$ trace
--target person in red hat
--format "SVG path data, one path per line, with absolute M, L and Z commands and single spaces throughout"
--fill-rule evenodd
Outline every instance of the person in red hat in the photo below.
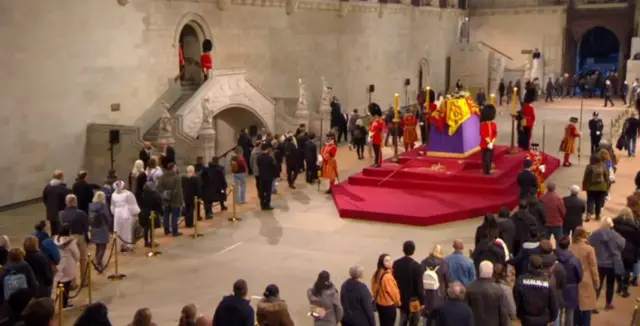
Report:
M 563 166 L 568 167 L 572 166 L 572 163 L 570 161 L 570 156 L 575 153 L 576 145 L 576 138 L 580 138 L 581 133 L 576 126 L 576 123 L 580 120 L 575 117 L 571 117 L 569 124 L 565 128 L 565 132 L 564 136 L 560 145 L 559 151 L 564 152 Z
M 335 186 L 335 181 L 338 177 L 338 170 L 336 157 L 337 153 L 337 147 L 335 144 L 335 135 L 333 132 L 329 132 L 326 136 L 326 142 L 324 146 L 321 151 L 322 165 L 322 177 L 329 180 L 329 188 L 326 192 L 327 194 L 331 194 L 334 184 Z

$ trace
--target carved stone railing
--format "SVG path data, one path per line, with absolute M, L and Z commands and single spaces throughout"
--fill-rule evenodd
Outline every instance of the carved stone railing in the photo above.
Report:
M 468 5 L 470 9 L 506 9 L 515 8 L 536 7 L 559 6 L 566 6 L 569 4 L 569 0 L 475 0 L 473 1 L 468 1 Z
M 168 88 L 138 119 L 134 121 L 133 125 L 139 128 L 143 135 L 158 121 L 167 108 L 166 105 L 173 105 L 180 97 L 182 93 L 182 87 L 178 78 L 171 78 L 168 82 Z
M 263 119 L 268 129 L 273 130 L 274 126 L 275 112 L 274 113 L 275 101 L 271 98 L 261 89 L 246 78 L 246 74 L 244 69 L 226 69 L 222 70 L 214 70 L 211 76 L 176 113 L 176 117 L 180 117 L 180 124 L 182 132 L 186 135 L 195 139 L 198 131 L 202 123 L 202 103 L 204 99 L 208 97 L 210 102 L 210 107 L 213 116 L 223 110 L 232 107 L 242 107 L 246 109 L 253 110 L 256 115 Z

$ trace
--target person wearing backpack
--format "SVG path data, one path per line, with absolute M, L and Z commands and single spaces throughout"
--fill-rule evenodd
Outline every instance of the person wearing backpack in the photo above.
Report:
M 421 267 L 423 268 L 424 272 L 422 277 L 424 290 L 424 306 L 423 313 L 426 317 L 433 311 L 441 306 L 447 298 L 446 293 L 450 281 L 448 264 L 444 260 L 444 256 L 443 251 L 440 245 L 435 245 L 429 256 L 421 262 Z
M 89 206 L 90 234 L 92 243 L 96 245 L 94 258 L 97 271 L 101 274 L 104 268 L 103 259 L 107 245 L 110 239 L 109 234 L 109 226 L 111 222 L 111 217 L 104 192 L 100 191 L 97 191 L 94 196 L 92 202 Z
M 595 220 L 600 220 L 602 208 L 603 208 L 610 182 L 608 169 L 604 165 L 601 158 L 596 155 L 590 157 L 590 161 L 585 170 L 582 182 L 582 187 L 587 193 L 587 215 L 586 219 L 588 222 L 595 212 Z
M 38 282 L 33 271 L 29 265 L 24 259 L 25 253 L 22 248 L 13 248 L 9 250 L 7 264 L 3 266 L 3 270 L 0 274 L 0 307 L 5 307 L 10 296 L 19 289 L 28 289 L 30 294 L 34 297 L 37 293 L 38 289 Z

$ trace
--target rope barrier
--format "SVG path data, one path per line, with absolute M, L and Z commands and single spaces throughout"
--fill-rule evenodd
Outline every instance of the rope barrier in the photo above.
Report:
M 72 295 L 70 293 L 69 298 L 70 299 L 74 299 L 78 297 L 78 295 L 82 292 L 83 286 L 81 285 L 85 284 L 88 279 L 88 274 L 90 270 L 90 266 L 89 262 L 87 262 L 85 270 L 85 272 L 82 277 L 76 293 Z
M 64 325 L 63 320 L 63 313 L 64 305 L 63 301 L 64 293 L 64 285 L 62 284 L 58 284 L 57 290 L 58 310 L 59 310 L 58 315 L 58 325 L 60 326 Z
M 127 276 L 124 274 L 119 273 L 119 266 L 118 255 L 119 257 L 118 250 L 118 241 L 114 241 L 114 246 L 113 246 L 115 253 L 115 269 L 114 274 L 108 276 L 108 279 L 114 281 L 119 281 L 125 278 Z M 118 232 L 114 232 L 115 237 L 120 238 L 118 234 Z
M 150 229 L 149 233 L 150 250 L 146 253 L 147 257 L 155 257 L 161 254 L 162 253 L 156 250 L 155 249 L 156 245 L 155 240 L 155 225 L 156 213 L 152 211 L 150 215 Z
M 231 195 L 232 205 L 232 216 L 228 218 L 229 221 L 234 222 L 240 221 L 241 219 L 237 217 L 236 203 L 235 194 L 233 194 Z M 229 193 L 233 193 L 235 189 L 235 183 L 232 183 L 230 189 Z
M 195 239 L 202 237 L 204 235 L 198 232 L 198 228 L 200 216 L 200 202 L 198 197 L 194 197 L 194 204 L 195 214 L 193 224 L 194 228 L 194 232 L 191 237 Z
M 108 267 L 114 252 L 115 246 L 115 244 L 113 244 L 110 251 L 109 255 L 107 259 L 107 263 L 102 267 L 96 265 L 94 261 L 91 261 L 92 266 L 98 271 L 98 273 L 102 274 Z M 116 240 L 114 237 L 113 241 L 115 242 Z

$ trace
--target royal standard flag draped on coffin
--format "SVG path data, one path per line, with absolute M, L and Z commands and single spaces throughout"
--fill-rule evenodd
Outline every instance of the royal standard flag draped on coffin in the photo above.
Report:
M 449 125 L 448 135 L 453 135 L 463 123 L 473 115 L 479 115 L 479 107 L 469 96 L 461 98 L 449 98 L 442 101 L 436 111 L 431 116 L 430 122 L 444 132 L 444 126 Z

